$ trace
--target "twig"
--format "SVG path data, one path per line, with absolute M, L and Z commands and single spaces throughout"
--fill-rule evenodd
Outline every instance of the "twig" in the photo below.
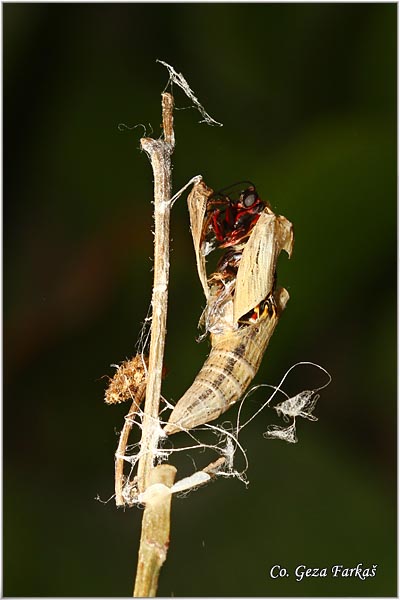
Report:
M 159 410 L 166 329 L 166 321 L 168 297 L 170 209 L 182 189 L 171 201 L 171 158 L 175 143 L 173 124 L 173 114 L 174 102 L 172 94 L 162 93 L 162 105 L 163 139 L 141 138 L 141 148 L 149 155 L 154 177 L 154 279 L 152 297 L 152 320 L 145 401 L 137 476 L 137 491 L 145 505 L 137 571 L 134 592 L 134 597 L 152 597 L 156 592 L 160 568 L 165 560 L 169 543 L 171 488 L 175 477 L 176 469 L 170 465 L 160 465 L 154 468 L 161 430 L 159 419 Z M 121 454 L 118 455 L 116 465 L 116 489 L 117 503 L 123 499 L 123 458 L 131 426 L 128 418 L 120 437 Z M 208 116 L 193 94 L 183 77 L 179 75 L 180 83 L 185 83 L 187 88 L 183 88 L 195 104 L 209 124 L 218 124 Z M 169 69 L 171 82 L 175 80 L 168 64 L 162 63 Z
M 170 523 L 171 487 L 174 481 L 176 470 L 172 465 L 163 464 L 152 469 L 148 481 L 149 485 L 145 493 L 146 506 L 143 516 L 137 573 L 133 597 L 155 597 L 160 569 L 166 558 L 169 543 Z
M 128 414 L 126 415 L 123 428 L 121 432 L 117 449 L 115 455 L 115 494 L 116 506 L 124 506 L 125 502 L 123 494 L 124 477 L 123 479 L 124 459 L 125 453 L 129 437 L 133 423 L 141 402 L 145 393 L 145 382 L 133 401 Z
M 160 568 L 165 560 L 169 541 L 171 493 L 169 489 L 174 481 L 176 470 L 173 466 L 163 465 L 153 468 L 160 434 L 160 428 L 158 419 L 166 329 L 166 322 L 168 295 L 169 261 L 169 237 L 171 198 L 171 155 L 174 149 L 173 112 L 174 102 L 171 93 L 162 93 L 162 112 L 164 139 L 141 138 L 141 147 L 149 155 L 154 175 L 154 218 L 155 222 L 154 241 L 154 278 L 152 298 L 152 321 L 146 394 L 143 419 L 140 457 L 138 467 L 138 491 L 145 494 L 145 510 L 142 523 L 142 531 L 134 592 L 134 597 L 153 597 L 156 593 Z
M 148 366 L 147 357 L 140 355 L 136 355 L 132 359 L 124 361 L 118 368 L 110 382 L 105 394 L 105 402 L 108 404 L 116 404 L 128 400 L 132 400 L 131 406 L 129 411 L 125 418 L 124 426 L 121 431 L 118 446 L 115 455 L 115 497 L 117 506 L 123 506 L 126 502 L 123 492 L 125 483 L 123 474 L 126 448 L 134 420 L 140 409 L 140 405 L 145 395 L 146 381 Z
M 154 175 L 154 218 L 155 222 L 154 259 L 154 278 L 152 298 L 152 324 L 149 357 L 149 365 L 143 421 L 142 425 L 141 454 L 138 466 L 138 487 L 139 493 L 144 492 L 147 486 L 150 471 L 153 467 L 155 452 L 158 445 L 159 435 L 158 418 L 166 328 L 166 322 L 168 294 L 169 259 L 170 198 L 171 194 L 171 162 L 170 158 L 174 148 L 173 113 L 174 100 L 170 93 L 162 93 L 162 111 L 164 139 L 141 138 L 141 147 L 149 155 Z

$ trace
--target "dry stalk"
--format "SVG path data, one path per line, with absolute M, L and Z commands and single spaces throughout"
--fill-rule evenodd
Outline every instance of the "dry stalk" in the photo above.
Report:
M 169 241 L 171 197 L 171 155 L 174 149 L 173 112 L 174 102 L 171 93 L 162 93 L 162 111 L 164 139 L 141 138 L 141 147 L 150 157 L 154 178 L 154 279 L 152 297 L 152 319 L 146 396 L 142 426 L 141 453 L 138 465 L 138 493 L 146 492 L 145 502 L 146 506 L 142 523 L 142 531 L 134 592 L 134 597 L 153 597 L 156 593 L 160 568 L 165 560 L 169 542 L 171 494 L 168 488 L 172 486 L 175 477 L 176 469 L 170 465 L 161 465 L 153 467 L 160 433 L 158 421 L 166 327 L 169 269 Z
M 124 477 L 123 471 L 124 469 L 124 458 L 130 434 L 135 416 L 138 410 L 138 406 L 142 400 L 145 392 L 145 384 L 143 384 L 142 388 L 138 393 L 133 401 L 129 412 L 125 418 L 123 429 L 121 431 L 118 446 L 115 455 L 115 496 L 116 506 L 125 506 L 125 500 L 123 495 Z
M 170 489 L 174 481 L 176 470 L 172 465 L 163 464 L 156 467 L 150 472 L 149 485 L 146 491 L 146 505 L 143 516 L 137 572 L 133 597 L 152 597 L 156 595 L 159 573 L 166 558 L 169 543 L 170 525 L 170 508 L 172 495 Z
M 145 356 L 137 355 L 131 359 L 126 361 L 119 366 L 106 391 L 105 400 L 107 404 L 117 404 L 132 398 L 130 410 L 126 416 L 123 428 L 120 434 L 118 446 L 115 456 L 115 497 L 117 506 L 125 506 L 125 500 L 123 492 L 125 483 L 124 478 L 124 469 L 125 455 L 129 437 L 135 418 L 138 413 L 145 394 L 147 366 L 147 360 Z
M 155 224 L 154 239 L 154 279 L 152 297 L 152 320 L 149 359 L 149 366 L 146 390 L 146 396 L 142 426 L 141 455 L 138 466 L 138 487 L 139 493 L 144 492 L 148 483 L 149 474 L 154 464 L 154 455 L 157 448 L 159 436 L 158 419 L 166 329 L 166 323 L 168 296 L 169 262 L 170 203 L 171 193 L 171 155 L 174 149 L 173 112 L 174 101 L 172 95 L 168 93 L 162 93 L 162 111 L 164 139 L 141 138 L 141 147 L 149 155 L 154 175 L 154 220 Z

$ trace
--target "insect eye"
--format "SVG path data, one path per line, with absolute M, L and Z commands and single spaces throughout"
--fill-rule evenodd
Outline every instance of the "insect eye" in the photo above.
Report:
M 255 203 L 257 199 L 257 195 L 253 192 L 251 192 L 246 195 L 244 195 L 243 199 L 243 203 L 245 207 L 250 207 Z

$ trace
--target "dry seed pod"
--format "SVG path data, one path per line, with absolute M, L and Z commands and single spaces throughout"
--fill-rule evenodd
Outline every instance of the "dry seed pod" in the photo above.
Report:
M 125 361 L 119 366 L 106 391 L 105 396 L 105 402 L 108 404 L 114 404 L 123 402 L 129 400 L 133 400 L 137 397 L 140 397 L 146 383 L 148 360 L 140 355 L 136 355 L 132 359 Z
M 165 433 L 170 435 L 183 429 L 187 430 L 216 419 L 242 396 L 258 371 L 263 355 L 279 319 L 280 314 L 284 309 L 289 298 L 287 289 L 281 288 L 273 296 L 277 309 L 262 316 L 258 322 L 240 327 L 235 331 L 219 334 L 211 334 L 211 340 L 212 346 L 211 351 L 202 368 L 191 386 L 178 402 L 172 412 L 168 422 L 164 429 Z

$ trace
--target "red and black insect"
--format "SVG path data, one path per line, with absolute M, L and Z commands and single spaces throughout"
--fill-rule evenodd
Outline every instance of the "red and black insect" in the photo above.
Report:
M 242 181 L 221 190 L 209 198 L 207 205 L 207 209 L 203 232 L 203 239 L 210 237 L 215 237 L 219 248 L 225 248 L 240 244 L 248 238 L 262 211 L 264 210 L 266 203 L 261 200 L 254 185 L 248 181 Z M 247 188 L 243 189 L 243 184 L 249 184 Z
M 217 243 L 217 248 L 226 250 L 218 262 L 215 271 L 208 280 L 208 284 L 214 295 L 222 305 L 232 299 L 235 289 L 235 284 L 244 246 L 260 216 L 267 206 L 259 197 L 254 184 L 248 181 L 241 181 L 214 194 L 208 199 L 205 220 L 203 228 L 203 241 L 207 240 L 213 244 Z M 247 314 L 242 316 L 239 321 L 240 325 L 257 322 L 265 312 L 271 310 L 266 298 L 264 302 L 256 307 Z M 243 189 L 243 184 L 249 184 Z M 274 284 L 272 290 L 276 289 Z

